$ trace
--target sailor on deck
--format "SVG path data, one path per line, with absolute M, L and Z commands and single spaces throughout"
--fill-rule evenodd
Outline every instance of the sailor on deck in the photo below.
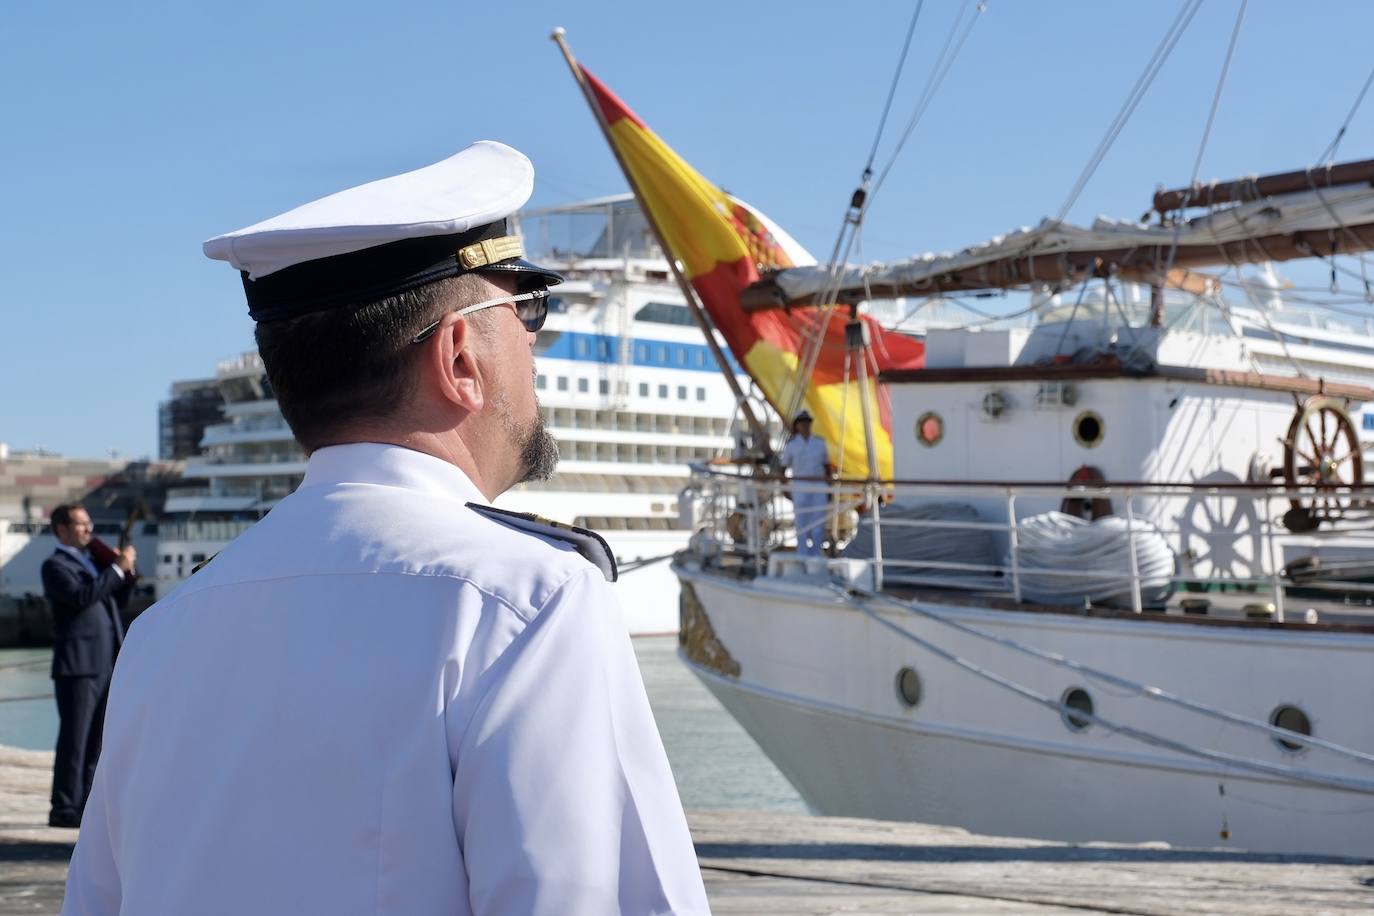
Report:
M 557 274 L 528 262 L 505 221 L 532 193 L 533 169 L 523 154 L 483 141 L 433 166 L 350 189 L 206 243 L 205 252 L 240 269 L 265 367 L 284 416 L 310 457 L 302 486 L 132 626 L 114 676 L 101 761 L 70 871 L 63 913 L 302 914 L 509 914 L 707 913 L 707 903 L 685 819 L 611 588 L 615 563 L 596 536 L 494 511 L 488 501 L 519 481 L 550 476 L 558 449 L 543 427 L 534 391 L 532 345 Z
M 791 487 L 797 542 L 797 552 L 802 555 L 821 556 L 824 537 L 824 525 L 828 515 L 829 491 L 828 480 L 832 471 L 827 444 L 823 438 L 811 435 L 812 416 L 804 409 L 795 417 L 792 427 L 793 436 L 784 447 L 780 457 L 781 465 L 791 469 L 793 478 L 812 478 L 808 481 L 795 481 Z

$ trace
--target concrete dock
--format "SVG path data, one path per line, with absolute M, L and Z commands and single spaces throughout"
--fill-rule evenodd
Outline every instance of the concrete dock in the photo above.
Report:
M 1374 910 L 1374 859 L 1286 858 L 1221 851 L 1178 850 L 1156 845 L 1069 845 L 1028 840 L 979 836 L 952 828 L 916 824 L 731 811 L 692 813 L 690 822 L 714 914 L 725 916 L 748 914 L 1004 914 L 1273 914 L 1357 912 Z M 67 865 L 78 832 L 45 827 L 53 754 L 0 747 L 0 915 L 58 913 Z

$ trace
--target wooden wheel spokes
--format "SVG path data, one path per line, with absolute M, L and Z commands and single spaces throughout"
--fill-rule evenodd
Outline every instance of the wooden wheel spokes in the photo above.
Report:
M 1342 403 L 1330 397 L 1316 397 L 1304 402 L 1295 415 L 1285 440 L 1284 476 L 1287 485 L 1311 489 L 1313 493 L 1293 495 L 1290 499 L 1293 508 L 1309 514 L 1314 521 L 1338 517 L 1355 502 L 1348 493 L 1334 492 L 1339 488 L 1358 486 L 1363 482 L 1363 455 L 1357 431 Z

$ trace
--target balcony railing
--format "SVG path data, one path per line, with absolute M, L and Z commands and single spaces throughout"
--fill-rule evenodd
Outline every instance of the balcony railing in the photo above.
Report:
M 806 493 L 821 494 L 820 507 L 799 519 L 804 529 L 821 526 L 828 557 L 845 559 L 853 580 L 872 588 L 929 587 L 976 592 L 1018 602 L 1061 605 L 1127 607 L 1137 612 L 1162 609 L 1171 598 L 1189 592 L 1229 590 L 1269 599 L 1274 621 L 1284 622 L 1285 604 L 1297 595 L 1361 604 L 1374 602 L 1374 488 L 1342 486 L 1308 488 L 1222 483 L 1132 483 L 1091 486 L 990 481 L 919 481 L 841 482 L 749 474 L 748 470 L 696 465 L 692 479 L 698 558 L 708 564 L 719 561 L 759 574 L 789 566 L 834 572 L 836 565 L 821 557 L 811 568 L 794 549 L 798 519 L 793 497 Z

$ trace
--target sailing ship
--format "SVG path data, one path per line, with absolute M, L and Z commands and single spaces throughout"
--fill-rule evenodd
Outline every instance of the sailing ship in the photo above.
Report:
M 555 33 L 600 127 L 676 266 L 685 296 L 713 322 L 780 416 L 807 406 L 840 468 L 839 479 L 783 479 L 769 456 L 778 445 L 759 430 L 753 462 L 695 466 L 700 529 L 672 566 L 682 582 L 680 655 L 818 813 L 951 824 L 990 834 L 1356 856 L 1374 851 L 1374 724 L 1360 701 L 1374 686 L 1374 496 L 1363 483 L 1374 400 L 1374 337 L 1292 307 L 1272 264 L 1306 257 L 1329 262 L 1374 248 L 1374 160 L 1157 192 L 1151 218 L 1073 226 L 1057 218 L 961 251 L 864 268 L 815 265 L 760 214 L 700 176 L 574 58 Z M 863 303 L 882 297 L 930 298 L 1008 288 L 1028 293 L 1032 326 L 933 330 L 916 346 L 865 318 Z M 831 557 L 798 555 L 788 494 L 803 487 L 828 493 Z

